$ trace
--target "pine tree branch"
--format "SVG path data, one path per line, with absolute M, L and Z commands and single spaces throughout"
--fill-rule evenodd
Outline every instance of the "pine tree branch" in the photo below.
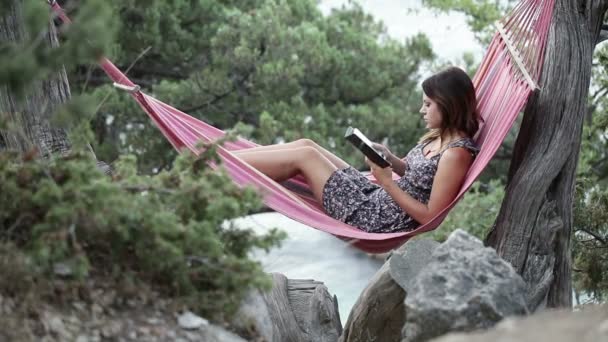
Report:
M 186 79 L 190 76 L 190 70 L 184 70 L 181 68 L 177 68 L 177 70 L 167 70 L 167 68 L 146 66 L 147 67 L 139 66 L 135 66 L 131 69 L 131 73 L 140 75 L 144 76 L 155 76 L 160 77 L 164 79 L 169 78 L 181 80 Z
M 584 228 L 580 228 L 577 230 L 585 233 L 593 237 L 602 244 L 604 245 L 608 245 L 608 241 L 607 241 L 606 237 L 600 236 L 600 235 L 596 233 L 591 231 Z
M 156 187 L 147 185 L 126 185 L 121 187 L 128 192 L 137 193 L 139 193 L 147 191 L 151 191 L 164 194 L 172 194 L 176 193 L 173 190 L 161 188 Z
M 234 92 L 236 88 L 234 86 L 232 89 L 224 93 L 220 94 L 211 94 L 210 92 L 206 92 L 214 97 L 210 100 L 205 102 L 199 105 L 195 105 L 187 108 L 182 109 L 178 109 L 184 113 L 188 113 L 196 111 L 205 108 L 215 105 L 218 102 Z

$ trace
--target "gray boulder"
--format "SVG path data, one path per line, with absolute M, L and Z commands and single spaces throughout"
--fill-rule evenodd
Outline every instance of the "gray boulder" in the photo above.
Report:
M 388 262 L 386 262 L 380 270 L 376 273 L 362 293 L 352 308 L 345 326 L 343 335 L 339 338 L 341 342 L 395 341 L 399 340 L 405 317 L 405 313 L 403 303 L 405 296 L 405 291 L 392 279 L 390 275 Z
M 406 320 L 402 332 L 402 342 L 426 341 L 449 332 L 462 331 L 472 331 L 478 329 L 487 329 L 506 317 L 516 315 L 524 315 L 528 313 L 526 305 L 525 283 L 509 264 L 500 258 L 493 249 L 484 247 L 481 241 L 462 230 L 457 230 L 449 236 L 446 242 L 435 248 L 428 262 L 421 269 L 414 281 L 408 280 L 402 283 L 408 288 L 405 303 Z
M 540 341 L 563 342 L 593 342 L 608 341 L 608 305 L 601 306 L 591 306 L 576 312 L 568 310 L 550 310 L 542 312 L 523 318 L 507 318 L 488 331 L 469 333 L 454 333 L 433 340 L 433 342 L 509 342 L 513 341 L 522 342 L 536 342 Z
M 415 239 L 406 243 L 391 254 L 390 258 L 374 276 L 362 293 L 353 307 L 346 323 L 344 332 L 339 341 L 346 342 L 392 341 L 399 341 L 401 337 L 401 330 L 405 321 L 404 299 L 407 291 L 416 278 L 417 273 L 427 264 L 430 259 L 432 251 L 437 247 L 438 243 L 432 240 L 424 239 Z
M 417 278 L 418 273 L 425 268 L 426 268 L 431 259 L 433 251 L 439 246 L 438 242 L 428 239 L 416 239 L 408 242 L 392 254 L 389 260 L 391 277 L 407 292 L 411 290 Z

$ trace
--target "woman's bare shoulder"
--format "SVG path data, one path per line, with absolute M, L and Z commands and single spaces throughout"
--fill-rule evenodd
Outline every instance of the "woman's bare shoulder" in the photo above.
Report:
M 443 153 L 441 158 L 439 164 L 455 166 L 458 165 L 470 165 L 473 159 L 471 152 L 467 148 L 463 147 L 453 147 L 448 149 Z

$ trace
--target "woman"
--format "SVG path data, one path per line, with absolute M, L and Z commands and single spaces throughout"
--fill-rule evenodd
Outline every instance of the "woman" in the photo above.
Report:
M 475 146 L 472 139 L 477 131 L 479 118 L 474 87 L 468 75 L 459 68 L 451 67 L 430 77 L 423 82 L 423 104 L 420 110 L 429 132 L 422 137 L 417 145 L 401 160 L 381 144 L 374 145 L 388 157 L 391 167 L 382 168 L 366 159 L 378 184 L 371 183 L 366 177 L 339 158 L 310 140 L 302 139 L 290 143 L 252 148 L 234 152 L 243 160 L 278 182 L 286 180 L 301 172 L 306 179 L 315 197 L 331 217 L 369 232 L 393 232 L 411 230 L 431 220 L 454 199 L 478 150 Z M 395 181 L 391 178 L 393 171 L 402 177 Z

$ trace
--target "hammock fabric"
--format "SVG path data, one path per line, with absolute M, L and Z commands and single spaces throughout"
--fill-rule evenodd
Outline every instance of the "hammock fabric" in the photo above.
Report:
M 410 232 L 384 233 L 368 233 L 329 217 L 311 195 L 302 177 L 296 177 L 282 185 L 267 177 L 235 156 L 230 151 L 254 147 L 259 145 L 244 139 L 226 143 L 218 148 L 218 152 L 228 173 L 239 186 L 253 186 L 259 188 L 267 206 L 295 220 L 348 241 L 361 250 L 372 253 L 382 253 L 397 247 L 415 235 L 435 229 L 477 178 L 496 152 L 530 95 L 536 88 L 540 76 L 546 42 L 555 0 L 522 0 L 511 13 L 496 24 L 498 31 L 495 35 L 473 80 L 478 98 L 478 108 L 484 121 L 476 139 L 480 152 L 472 165 L 456 198 L 431 221 Z M 144 93 L 107 59 L 102 57 L 100 65 L 110 78 L 118 84 L 136 88 L 131 94 L 177 151 L 186 148 L 198 155 L 201 150 L 196 146 L 201 142 L 212 142 L 226 135 L 223 131 L 182 112 Z M 57 3 L 52 3 L 53 10 L 66 24 L 71 22 Z

